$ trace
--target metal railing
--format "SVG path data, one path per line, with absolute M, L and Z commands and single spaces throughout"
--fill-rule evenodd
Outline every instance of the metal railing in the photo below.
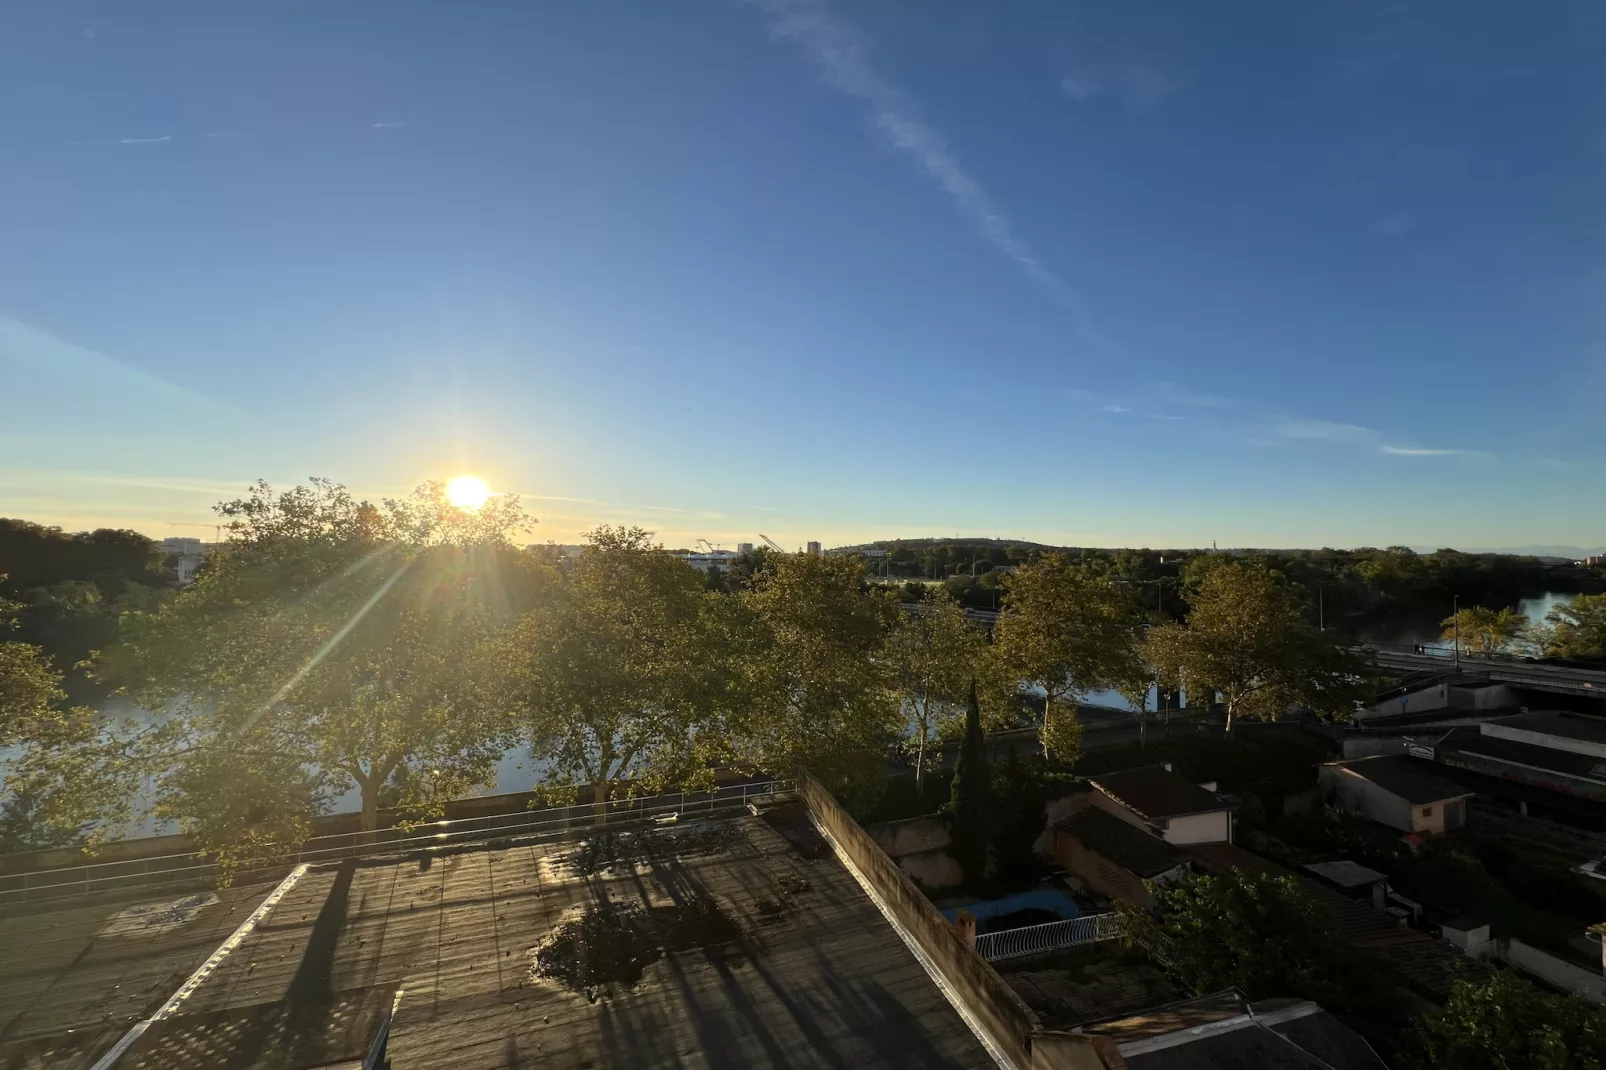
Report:
M 507 838 L 557 837 L 576 830 L 646 821 L 671 815 L 693 817 L 744 809 L 753 799 L 795 789 L 791 780 L 772 779 L 700 791 L 611 800 L 599 811 L 592 803 L 391 827 L 370 832 L 341 833 L 314 837 L 274 861 L 236 871 L 236 881 L 281 873 L 293 865 L 442 848 Z M 215 881 L 221 868 L 217 862 L 187 853 L 0 875 L 0 906 L 131 890 L 189 886 Z
M 995 962 L 1052 952 L 1070 947 L 1118 938 L 1123 933 L 1118 913 L 1109 912 L 980 935 L 976 939 L 976 950 L 986 961 Z

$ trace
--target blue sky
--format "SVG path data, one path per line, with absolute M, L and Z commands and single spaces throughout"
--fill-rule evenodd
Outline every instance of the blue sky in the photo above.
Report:
M 1010 3 L 993 5 L 692 0 L 671 4 L 13 4 L 0 14 L 0 513 L 76 527 L 115 523 L 163 535 L 208 532 L 211 503 L 261 476 L 280 483 L 323 474 L 374 496 L 466 470 L 527 498 L 541 538 L 567 542 L 596 521 L 643 523 L 671 542 L 979 534 L 1103 545 L 1505 545 L 1606 542 L 1606 66 L 1606 6 L 1587 4 Z

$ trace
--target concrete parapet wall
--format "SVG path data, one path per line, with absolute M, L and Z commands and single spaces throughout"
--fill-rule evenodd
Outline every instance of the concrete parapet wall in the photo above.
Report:
M 889 910 L 927 955 L 959 1001 L 1009 1059 L 1022 1070 L 1057 1065 L 1032 1062 L 1032 1038 L 1041 1025 L 1035 1015 L 995 970 L 964 942 L 955 928 L 821 785 L 805 775 L 799 777 L 799 787 L 812 813 L 879 895 Z M 1076 1064 L 1060 1063 L 1065 1068 Z

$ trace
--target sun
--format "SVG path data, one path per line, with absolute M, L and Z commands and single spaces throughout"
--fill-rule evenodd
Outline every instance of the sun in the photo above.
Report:
M 469 475 L 461 475 L 451 479 L 446 486 L 446 495 L 449 502 L 458 508 L 470 511 L 478 511 L 493 494 L 485 481 L 477 477 Z

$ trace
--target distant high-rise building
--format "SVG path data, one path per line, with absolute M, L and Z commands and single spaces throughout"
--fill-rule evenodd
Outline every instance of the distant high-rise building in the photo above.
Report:
M 821 554 L 821 544 L 819 541 L 811 540 L 806 543 L 806 550 L 808 554 L 817 556 Z
M 740 542 L 738 545 L 738 553 L 751 553 L 754 549 L 754 544 L 750 542 Z

